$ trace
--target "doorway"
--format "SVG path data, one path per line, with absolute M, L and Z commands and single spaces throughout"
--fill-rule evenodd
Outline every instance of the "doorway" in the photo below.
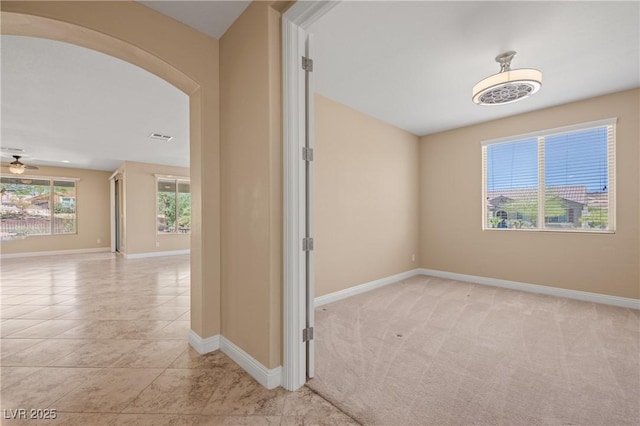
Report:
M 156 14 L 150 14 L 146 8 L 134 3 L 106 2 L 101 3 L 27 2 L 2 2 L 2 34 L 37 37 L 69 43 L 95 50 L 138 66 L 165 80 L 189 96 L 191 181 L 192 187 L 191 289 L 191 325 L 190 342 L 195 346 L 206 338 L 218 334 L 220 329 L 219 313 L 220 308 L 216 290 L 220 283 L 220 265 L 219 252 L 209 247 L 219 247 L 220 201 L 218 191 L 210 191 L 207 204 L 202 201 L 203 188 L 219 188 L 219 174 L 204 172 L 205 164 L 208 169 L 219 169 L 219 132 L 216 118 L 219 107 L 217 73 L 218 61 L 215 46 L 203 35 L 179 25 L 158 25 Z M 186 56 L 176 49 L 176 43 L 189 43 L 194 54 Z M 172 31 L 174 41 L 168 43 L 162 35 Z M 108 20 L 104 16 L 126 16 L 126 20 Z M 207 217 L 207 226 L 203 225 L 203 217 Z M 202 143 L 207 140 L 206 154 Z
M 111 177 L 111 218 L 112 228 L 111 232 L 112 244 L 112 252 L 119 253 L 125 253 L 124 238 L 124 226 L 125 222 L 124 217 L 124 181 L 123 176 L 118 170 Z
M 115 215 L 115 234 L 114 232 L 115 248 L 116 252 L 122 252 L 122 222 L 123 224 L 122 215 L 123 210 L 122 207 L 122 179 L 115 179 L 115 202 L 116 204 L 114 213 Z

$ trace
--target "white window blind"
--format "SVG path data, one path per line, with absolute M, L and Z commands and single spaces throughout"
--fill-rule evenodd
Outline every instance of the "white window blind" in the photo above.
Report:
M 601 232 L 611 232 L 615 230 L 615 119 L 610 119 L 497 140 L 482 142 L 483 176 L 483 229 L 514 229 Z

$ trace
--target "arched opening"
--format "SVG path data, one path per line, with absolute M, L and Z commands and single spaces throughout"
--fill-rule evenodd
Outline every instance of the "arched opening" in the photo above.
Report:
M 194 345 L 220 333 L 220 236 L 218 98 L 218 45 L 216 41 L 178 24 L 141 5 L 133 3 L 116 3 L 2 2 L 2 34 L 36 37 L 66 42 L 98 51 L 131 63 L 165 80 L 189 96 L 191 187 L 192 197 L 191 278 L 191 329 L 190 342 Z M 186 42 L 194 49 L 186 56 L 182 47 Z

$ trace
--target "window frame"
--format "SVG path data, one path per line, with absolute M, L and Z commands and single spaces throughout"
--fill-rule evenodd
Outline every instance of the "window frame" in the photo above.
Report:
M 0 174 L 0 178 L 6 178 L 22 180 L 32 180 L 49 181 L 49 189 L 50 221 L 49 232 L 45 234 L 27 234 L 23 237 L 33 238 L 34 237 L 47 237 L 73 235 L 78 235 L 79 232 L 78 227 L 78 186 L 79 178 L 65 177 L 49 176 L 5 174 Z M 73 182 L 75 194 L 74 209 L 74 232 L 54 233 L 55 225 L 55 182 L 61 182 Z M 29 184 L 21 183 L 24 185 L 31 185 Z
M 481 141 L 482 204 L 482 231 L 503 231 L 548 232 L 602 234 L 616 234 L 616 137 L 617 117 L 610 118 L 532 132 L 489 140 Z M 545 195 L 546 190 L 545 183 L 545 138 L 562 134 L 577 132 L 606 126 L 610 132 L 607 142 L 608 184 L 608 229 L 582 228 L 560 228 L 546 227 L 545 220 Z M 487 188 L 487 146 L 527 139 L 536 138 L 538 142 L 537 162 L 538 172 L 537 192 L 538 200 L 538 219 L 536 228 L 491 228 L 488 223 Z
M 191 186 L 190 177 L 157 174 L 155 175 L 155 223 L 156 235 L 191 235 L 191 226 L 188 232 L 179 232 L 177 224 L 179 217 L 179 201 L 178 197 L 179 191 L 179 183 L 186 183 L 189 185 L 190 205 L 191 203 Z M 160 181 L 172 181 L 175 186 L 174 196 L 175 196 L 175 218 L 176 223 L 172 232 L 162 232 L 158 230 L 158 215 L 159 211 L 158 194 L 158 185 Z

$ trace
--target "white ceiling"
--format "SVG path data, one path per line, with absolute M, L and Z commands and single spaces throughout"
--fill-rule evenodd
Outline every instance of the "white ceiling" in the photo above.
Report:
M 5 148 L 25 149 L 23 162 L 27 164 L 49 165 L 113 171 L 125 160 L 189 167 L 189 97 L 165 81 L 138 67 L 102 53 L 66 43 L 36 38 L 3 35 L 1 39 L 2 55 L 1 72 L 2 103 L 1 110 L 1 144 L 3 157 L 12 155 Z M 170 142 L 156 141 L 148 137 L 152 132 L 173 136 Z
M 219 39 L 233 22 L 237 19 L 251 2 L 243 0 L 231 1 L 221 1 L 217 0 L 201 1 L 157 1 L 138 1 L 146 6 L 173 18 L 214 38 Z
M 316 92 L 417 135 L 423 135 L 640 86 L 640 2 L 483 2 L 399 2 L 341 2 L 310 28 L 315 40 L 314 69 Z M 511 68 L 537 68 L 543 72 L 543 88 L 530 98 L 513 104 L 497 106 L 477 106 L 471 102 L 471 87 L 480 80 L 500 70 L 494 56 L 509 50 L 518 51 Z
M 35 38 L 3 35 L 1 39 L 2 53 L 1 69 L 2 73 L 1 147 L 24 149 L 22 162 L 27 164 L 72 167 L 113 171 L 125 160 L 189 167 L 189 121 L 188 96 L 163 80 L 133 65 L 95 51 L 64 43 Z M 186 24 L 214 38 L 219 38 L 251 2 L 247 1 L 140 1 L 145 5 Z M 148 137 L 152 132 L 173 136 L 171 142 L 159 142 Z M 2 149 L 2 161 L 10 161 L 13 153 Z
M 310 28 L 315 37 L 314 71 L 317 92 L 418 135 L 422 135 L 640 86 L 640 2 L 386 2 L 342 2 Z M 135 66 L 97 52 L 64 43 L 26 37 L 2 36 L 2 95 L 1 146 L 26 149 L 26 164 L 46 164 L 113 171 L 124 160 L 188 166 L 188 97 L 164 81 Z M 512 68 L 539 68 L 544 74 L 543 89 L 533 97 L 514 104 L 484 108 L 471 103 L 471 87 L 481 79 L 500 70 L 493 57 L 506 50 L 517 50 Z M 172 1 L 143 3 L 218 39 L 250 2 Z M 175 136 L 170 143 L 155 142 L 147 137 L 152 132 Z

